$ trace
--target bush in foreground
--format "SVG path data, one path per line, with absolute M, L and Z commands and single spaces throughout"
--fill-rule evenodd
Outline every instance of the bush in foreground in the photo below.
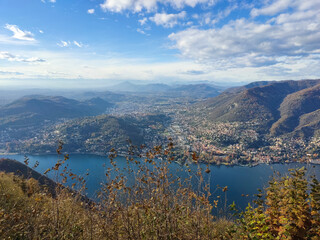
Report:
M 241 235 L 243 239 L 315 239 L 320 239 L 320 183 L 315 177 L 311 177 L 310 184 L 306 178 L 306 169 L 302 168 L 290 171 L 290 176 L 279 178 L 273 178 L 269 183 L 269 187 L 266 188 L 266 197 L 259 194 L 256 203 L 257 207 L 253 208 L 250 204 L 239 221 L 240 223 Z
M 231 221 L 221 216 L 212 216 L 212 209 L 217 206 L 215 201 L 213 205 L 209 202 L 210 192 L 210 186 L 205 182 L 203 174 L 209 173 L 210 169 L 203 170 L 199 167 L 197 172 L 188 179 L 182 180 L 172 175 L 168 167 L 173 159 L 171 143 L 166 148 L 157 147 L 150 151 L 144 152 L 144 158 L 141 154 L 142 148 L 131 148 L 127 160 L 128 164 L 126 169 L 119 169 L 116 162 L 116 152 L 112 151 L 110 157 L 112 168 L 106 169 L 106 182 L 102 185 L 99 202 L 88 201 L 80 195 L 58 183 L 54 197 L 33 179 L 25 179 L 10 174 L 0 173 L 0 239 L 7 239 L 319 239 L 320 233 L 320 183 L 313 177 L 309 185 L 305 175 L 305 169 L 292 170 L 290 177 L 274 178 L 267 189 L 265 198 L 260 194 L 256 202 L 256 208 L 249 205 L 247 210 Z M 64 156 L 53 168 L 46 171 L 55 171 L 57 179 L 64 183 L 70 179 L 77 180 L 85 189 L 85 180 L 72 173 L 65 166 L 69 156 Z M 198 157 L 194 153 L 193 160 L 197 163 Z M 194 177 L 198 187 L 191 184 Z M 58 150 L 59 156 L 62 149 L 62 145 Z
M 110 159 L 113 168 L 106 169 L 106 180 L 103 184 L 97 202 L 87 201 L 81 196 L 59 184 L 56 188 L 54 197 L 42 189 L 34 179 L 24 179 L 13 175 L 1 173 L 0 178 L 0 236 L 4 239 L 231 239 L 232 222 L 222 219 L 216 220 L 212 214 L 212 206 L 209 201 L 210 194 L 209 186 L 205 184 L 201 168 L 194 176 L 199 184 L 196 191 L 191 186 L 192 174 L 189 179 L 183 180 L 174 176 L 169 172 L 168 167 L 172 160 L 172 146 L 170 143 L 167 148 L 157 147 L 144 153 L 144 157 L 139 156 L 143 148 L 131 148 L 127 159 L 128 163 L 126 169 L 119 169 L 115 158 L 117 153 L 113 150 Z M 64 156 L 53 168 L 45 172 L 54 171 L 57 181 L 64 183 L 70 180 L 78 180 L 83 190 L 85 186 L 85 180 L 70 172 L 66 167 L 68 156 Z M 62 145 L 57 150 L 60 157 Z M 194 156 L 195 162 L 198 157 Z

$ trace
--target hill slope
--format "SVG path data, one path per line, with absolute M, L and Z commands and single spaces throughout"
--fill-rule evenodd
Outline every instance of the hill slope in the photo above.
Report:
M 82 116 L 91 115 L 95 115 L 101 113 L 107 109 L 110 105 L 109 103 L 99 98 L 94 98 L 84 102 L 80 102 L 75 100 L 59 96 L 26 96 L 15 101 L 0 108 L 0 112 L 1 116 L 14 115 L 24 113 L 32 113 L 42 115 L 47 119 L 62 118 L 72 118 Z
M 41 186 L 45 186 L 48 187 L 49 192 L 53 195 L 55 195 L 55 189 L 57 185 L 54 181 L 43 175 L 37 172 L 31 168 L 22 163 L 19 162 L 15 160 L 2 158 L 1 160 L 0 158 L 0 172 L 11 173 L 15 174 L 16 175 L 21 176 L 26 179 L 32 178 L 38 181 Z
M 61 118 L 74 118 L 86 116 L 91 116 L 101 114 L 106 111 L 107 108 L 112 105 L 106 101 L 99 98 L 95 98 L 82 102 L 58 96 L 48 97 L 50 96 L 26 96 L 15 101 L 0 108 L 0 128 L 37 126 L 47 120 L 54 121 Z
M 291 111 L 292 117 L 285 120 L 290 122 L 290 119 L 296 118 L 304 114 L 318 109 L 320 104 L 314 104 L 309 110 L 304 107 L 319 97 L 319 87 L 314 87 L 318 84 L 320 84 L 320 80 L 304 80 L 300 81 L 288 81 L 264 83 L 260 86 L 257 84 L 251 84 L 252 88 L 248 85 L 247 87 L 242 87 L 237 90 L 227 91 L 216 97 L 208 100 L 196 105 L 196 109 L 192 111 L 196 116 L 200 115 L 213 122 L 244 122 L 251 121 L 259 123 L 261 132 L 268 133 L 272 125 L 275 124 L 270 133 L 277 135 L 293 131 L 295 127 L 299 125 L 299 121 L 294 123 L 290 128 L 280 130 L 284 125 L 279 123 L 284 121 L 285 115 L 289 115 L 285 112 Z M 294 110 L 292 104 L 297 106 Z
M 320 137 L 320 109 L 317 110 L 312 112 L 301 116 L 300 119 L 299 125 L 295 128 L 294 133 L 295 135 L 306 136 L 312 136 Z
M 19 144 L 13 143 L 10 146 L 12 152 L 33 153 L 44 153 L 48 152 L 53 153 L 56 151 L 58 141 L 61 140 L 64 142 L 64 150 L 69 153 L 73 152 L 90 153 L 106 153 L 112 148 L 127 151 L 128 140 L 131 140 L 134 145 L 138 146 L 147 142 L 151 144 L 157 142 L 158 134 L 158 130 L 164 128 L 164 126 L 169 119 L 163 115 L 147 115 L 139 118 L 129 117 L 115 117 L 107 115 L 101 115 L 99 116 L 82 118 L 68 121 L 64 123 L 46 129 L 35 138 L 30 138 L 20 142 Z
M 307 125 L 310 123 L 315 121 L 315 119 L 310 119 L 310 117 L 303 117 L 304 113 L 305 114 L 311 113 L 320 109 L 320 84 L 313 87 L 309 88 L 287 95 L 281 104 L 279 108 L 280 114 L 280 118 L 272 125 L 271 130 L 271 134 L 276 135 L 280 135 L 286 133 L 291 132 L 300 125 L 300 118 L 304 119 L 301 123 L 303 125 Z

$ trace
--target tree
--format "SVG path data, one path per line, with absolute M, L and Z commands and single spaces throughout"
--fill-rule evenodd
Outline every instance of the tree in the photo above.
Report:
M 311 184 L 308 184 L 305 168 L 294 170 L 290 170 L 290 176 L 283 177 L 279 179 L 275 177 L 270 181 L 269 186 L 266 190 L 265 200 L 260 193 L 257 202 L 256 209 L 249 204 L 240 221 L 242 230 L 243 239 L 320 239 L 320 182 L 313 176 L 311 179 Z

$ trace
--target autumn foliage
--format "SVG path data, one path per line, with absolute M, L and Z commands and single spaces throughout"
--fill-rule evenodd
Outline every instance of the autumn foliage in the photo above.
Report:
M 271 180 L 264 196 L 261 191 L 254 205 L 249 205 L 245 211 L 234 218 L 226 218 L 226 214 L 219 216 L 213 215 L 213 209 L 217 207 L 217 199 L 212 204 L 210 200 L 211 192 L 210 185 L 206 183 L 204 175 L 210 173 L 209 167 L 205 169 L 198 168 L 197 173 L 191 174 L 187 165 L 185 170 L 190 174 L 190 178 L 182 179 L 170 173 L 169 166 L 174 159 L 171 142 L 164 148 L 159 146 L 147 151 L 142 147 L 130 147 L 127 158 L 127 167 L 121 170 L 117 165 L 117 152 L 112 150 L 109 157 L 112 167 L 106 169 L 106 178 L 101 188 L 98 201 L 90 201 L 74 189 L 65 188 L 62 184 L 57 184 L 54 196 L 35 180 L 22 178 L 10 174 L 0 173 L 0 239 L 193 239 L 320 239 L 320 183 L 313 176 L 308 183 L 305 169 L 292 170 L 289 176 L 275 178 Z M 55 171 L 56 181 L 63 183 L 74 180 L 80 185 L 80 189 L 85 190 L 85 177 L 80 177 L 67 169 L 68 155 L 62 156 L 62 143 L 57 150 L 60 159 L 56 165 L 45 172 Z M 198 163 L 198 156 L 194 152 L 193 157 L 194 164 Z M 222 193 L 227 195 L 228 187 L 221 189 Z M 196 187 L 191 183 L 196 180 Z
M 274 178 L 269 183 L 269 187 L 266 188 L 266 195 L 264 199 L 262 194 L 258 194 L 257 207 L 253 208 L 250 204 L 239 220 L 243 239 L 320 239 L 320 183 L 315 177 L 311 177 L 310 184 L 306 178 L 306 168 L 301 169 L 291 170 L 290 175 L 280 178 Z

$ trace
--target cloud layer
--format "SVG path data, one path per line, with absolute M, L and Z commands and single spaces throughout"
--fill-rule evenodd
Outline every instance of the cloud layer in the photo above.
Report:
M 30 58 L 19 56 L 20 55 L 15 55 L 8 52 L 2 51 L 0 51 L 0 60 L 7 60 L 13 62 L 25 62 L 30 63 L 41 62 L 45 62 L 45 60 L 40 58 L 34 57 L 28 57 Z
M 155 22 L 156 25 L 160 25 L 166 28 L 171 28 L 178 24 L 178 22 L 180 19 L 184 19 L 186 17 L 186 13 L 187 12 L 183 11 L 181 12 L 177 14 L 176 14 L 156 13 L 153 17 L 150 17 L 150 20 L 154 22 Z
M 62 40 L 58 43 L 56 44 L 60 47 L 68 47 L 75 46 L 81 48 L 83 47 L 83 44 L 81 42 L 73 41 L 74 42 L 66 41 L 62 41 Z
M 38 0 L 41 9 L 47 8 L 47 14 L 54 12 L 54 16 L 60 16 L 59 20 L 66 27 L 53 28 L 51 24 L 34 24 L 34 20 L 19 22 L 4 25 L 0 27 L 0 58 L 1 64 L 0 79 L 9 79 L 14 75 L 21 79 L 62 79 L 90 79 L 94 84 L 96 79 L 124 80 L 128 79 L 155 80 L 178 80 L 246 81 L 315 78 L 320 78 L 320 0 L 268 0 L 264 1 L 236 0 L 99 0 L 100 6 L 94 1 L 88 1 L 88 5 L 77 9 L 77 5 L 72 5 L 72 11 L 68 11 L 68 19 L 75 19 L 71 22 L 63 21 L 66 14 L 60 11 L 71 6 L 65 1 L 59 1 L 55 4 L 50 4 L 55 0 L 41 0 L 48 4 L 43 4 Z M 81 14 L 81 20 L 77 19 Z
M 13 33 L 12 39 L 13 38 L 18 40 L 29 41 L 35 41 L 34 36 L 31 32 L 27 31 L 25 31 L 21 30 L 18 26 L 14 25 L 6 24 L 5 28 Z
M 186 7 L 186 6 L 193 7 L 194 7 L 199 4 L 208 5 L 212 5 L 217 1 L 213 0 L 105 0 L 104 3 L 100 4 L 100 7 L 105 11 L 117 12 L 130 11 L 137 12 L 148 11 L 148 12 L 156 10 L 158 6 L 158 4 L 162 4 L 170 6 L 176 9 L 180 9 Z
M 231 21 L 220 28 L 211 28 L 207 29 L 191 28 L 176 33 L 172 33 L 168 38 L 174 42 L 173 48 L 178 49 L 183 57 L 193 59 L 200 61 L 215 62 L 219 62 L 229 67 L 236 66 L 262 66 L 275 64 L 283 61 L 288 58 L 302 58 L 314 54 L 320 54 L 320 5 L 318 1 L 312 0 L 313 4 L 296 1 L 292 5 L 291 1 L 283 0 L 285 1 L 275 1 L 270 6 L 266 6 L 260 9 L 253 9 L 250 15 L 257 16 L 263 14 L 269 14 L 273 15 L 290 7 L 295 9 L 293 11 L 279 14 L 266 22 L 260 22 L 253 19 L 247 19 L 243 18 Z

